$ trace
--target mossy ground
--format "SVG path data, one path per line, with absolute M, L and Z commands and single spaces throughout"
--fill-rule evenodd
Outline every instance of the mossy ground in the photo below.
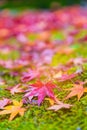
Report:
M 23 117 L 19 117 L 19 116 L 12 121 L 10 123 L 8 120 L 9 115 L 6 115 L 0 116 L 0 130 L 87 130 L 87 94 L 84 94 L 84 95 L 79 102 L 77 99 L 77 97 L 74 97 L 66 101 L 68 103 L 73 104 L 73 106 L 71 109 L 67 110 L 63 109 L 56 112 L 46 110 L 46 109 L 49 105 L 50 104 L 46 101 L 43 102 L 41 106 L 33 105 L 28 104 L 28 109 Z M 71 47 L 75 49 L 74 53 L 73 53 L 69 55 L 56 54 L 53 58 L 51 65 L 54 66 L 58 65 L 58 63 L 67 63 L 68 60 L 72 58 L 79 57 L 87 57 L 87 46 L 84 42 L 84 44 L 74 43 Z M 13 99 L 20 100 L 22 95 L 18 94 L 14 95 L 16 96 L 11 96 L 8 91 L 7 91 L 3 89 L 7 86 L 4 85 L 0 86 L 0 98 L 5 97 L 7 97 Z M 7 82 L 8 85 L 13 85 L 19 82 L 19 77 L 15 77 L 15 78 L 6 74 L 2 76 Z M 16 50 L 9 55 L 0 55 L 0 59 L 7 59 L 11 58 L 14 59 L 18 57 L 18 53 L 16 53 Z M 85 72 L 76 79 L 83 80 L 87 79 L 87 64 L 86 62 L 83 66 Z M 65 82 L 61 84 L 59 84 L 61 88 L 71 87 L 71 82 Z M 53 35 L 53 38 L 56 39 L 61 39 L 63 38 L 61 32 L 56 33 L 58 34 Z M 62 99 L 63 99 L 66 94 L 66 92 L 57 92 L 59 98 Z M 82 37 L 85 35 L 85 31 L 84 33 L 80 31 L 80 33 L 77 37 Z M 3 69 L 5 68 L 0 68 L 0 72 L 7 72 L 8 70 Z M 69 71 L 73 71 L 72 72 L 77 68 L 73 68 Z

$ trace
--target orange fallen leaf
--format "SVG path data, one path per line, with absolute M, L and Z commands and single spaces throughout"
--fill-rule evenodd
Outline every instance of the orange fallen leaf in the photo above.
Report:
M 14 119 L 16 115 L 20 114 L 18 115 L 23 116 L 26 109 L 21 107 L 23 106 L 23 103 L 21 101 L 19 102 L 15 100 L 13 100 L 13 105 L 11 105 L 4 107 L 4 110 L 0 111 L 0 115 L 7 114 L 11 114 L 9 120 L 10 121 Z
M 79 81 L 78 83 L 73 84 L 73 88 L 65 89 L 71 91 L 68 95 L 68 97 L 67 95 L 65 99 L 68 99 L 74 96 L 77 96 L 79 101 L 80 99 L 84 93 L 85 92 L 87 92 L 87 87 L 85 88 L 82 86 L 87 82 L 83 82 Z
M 59 54 L 64 54 L 68 55 L 74 52 L 75 51 L 71 48 L 66 46 L 63 46 L 59 48 L 58 51 Z

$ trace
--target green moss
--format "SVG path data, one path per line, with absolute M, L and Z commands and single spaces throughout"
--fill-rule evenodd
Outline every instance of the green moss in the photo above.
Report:
M 52 35 L 51 40 L 64 40 L 65 38 L 64 32 L 60 30 L 56 32 L 53 32 Z
M 6 115 L 0 116 L 0 130 L 45 130 L 76 130 L 80 129 L 83 130 L 87 130 L 87 94 L 85 93 L 83 97 L 82 97 L 80 101 L 77 101 L 77 97 L 74 97 L 66 101 L 68 103 L 73 104 L 73 106 L 71 109 L 67 110 L 63 109 L 64 110 L 59 110 L 58 112 L 48 111 L 46 109 L 49 105 L 49 103 L 45 101 L 45 103 L 44 101 L 40 107 L 39 107 L 35 105 L 31 105 L 29 104 L 24 116 L 22 117 L 16 116 L 18 117 L 14 120 L 10 122 L 8 121 L 9 115 Z M 86 44 L 82 44 L 76 43 L 70 46 L 75 50 L 75 52 L 69 55 L 56 54 L 53 58 L 51 66 L 56 66 L 60 64 L 66 64 L 71 58 L 80 57 L 87 57 L 87 46 Z M 3 77 L 8 85 L 9 86 L 12 86 L 19 82 L 19 77 L 13 77 L 9 76 L 9 70 L 4 68 L 0 67 L 0 71 L 6 73 Z M 8 86 L 6 85 L 2 85 L 1 87 L 0 85 L 0 98 L 3 97 L 7 97 L 13 99 L 20 100 L 22 96 L 21 94 L 15 94 L 15 96 L 13 96 L 7 91 L 4 89 Z M 9 55 L 0 55 L 0 59 L 6 59 L 4 60 L 11 59 L 17 59 L 19 56 L 18 52 L 14 51 Z M 83 64 L 84 72 L 81 76 L 78 76 L 78 79 L 83 80 L 87 79 L 87 63 Z M 70 81 L 71 82 L 58 83 L 58 85 L 62 90 L 65 88 L 69 88 L 72 86 L 72 82 Z M 68 92 L 62 91 L 56 91 L 56 94 L 58 94 L 58 98 L 63 99 L 65 99 L 64 98 Z M 52 38 L 55 39 L 62 39 L 62 35 L 60 31 L 60 34 L 54 34 Z M 74 67 L 69 70 L 69 73 L 75 72 L 76 71 L 76 67 Z M 31 35 L 31 39 L 34 40 L 35 37 L 32 37 Z M 76 80 L 77 79 L 73 79 L 72 81 Z
M 0 53 L 0 59 L 6 60 L 10 59 L 14 60 L 18 58 L 19 58 L 19 54 L 18 51 L 11 51 L 10 53 L 6 54 Z

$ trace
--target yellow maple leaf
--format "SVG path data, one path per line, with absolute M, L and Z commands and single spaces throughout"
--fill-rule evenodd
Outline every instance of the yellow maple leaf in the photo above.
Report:
M 54 74 L 53 78 L 56 78 L 54 79 L 59 78 L 63 75 L 63 72 L 61 71 L 57 72 L 59 73 Z
M 10 121 L 14 119 L 17 114 L 20 114 L 18 115 L 23 116 L 26 109 L 21 107 L 24 105 L 23 104 L 21 101 L 19 102 L 15 100 L 13 100 L 13 105 L 11 105 L 4 107 L 4 110 L 0 111 L 0 115 L 7 114 L 11 114 L 9 119 Z
M 56 97 L 59 95 L 55 95 L 55 100 L 51 98 L 45 98 L 45 100 L 49 101 L 50 105 L 52 106 L 56 103 L 60 103 L 59 99 Z
M 48 102 L 52 105 L 54 105 L 55 101 L 53 99 L 49 98 L 45 98 L 45 100 L 50 101 Z

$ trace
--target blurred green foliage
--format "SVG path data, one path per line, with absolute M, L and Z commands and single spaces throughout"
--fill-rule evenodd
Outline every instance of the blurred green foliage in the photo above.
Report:
M 50 8 L 53 3 L 54 5 L 54 3 L 61 6 L 71 5 L 75 4 L 79 4 L 80 2 L 80 0 L 3 0 L 0 5 L 2 5 L 0 7 L 3 8 L 26 8 L 24 7 L 29 8 L 29 7 L 32 8 Z

